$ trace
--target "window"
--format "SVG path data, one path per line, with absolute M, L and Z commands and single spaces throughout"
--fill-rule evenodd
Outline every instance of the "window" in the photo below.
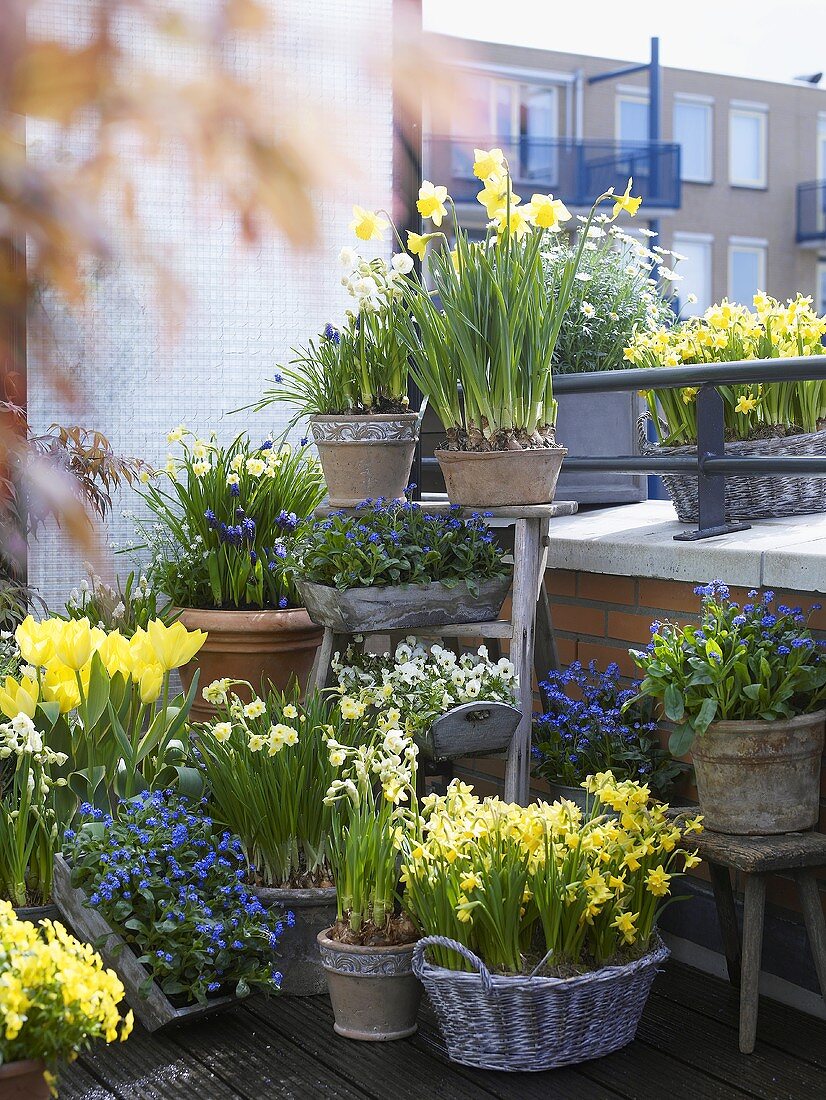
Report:
M 732 238 L 729 245 L 728 297 L 734 302 L 751 307 L 754 295 L 759 290 L 764 290 L 766 286 L 766 242 Z
M 712 247 L 713 239 L 710 235 L 687 233 L 674 233 L 672 243 L 672 250 L 684 258 L 674 263 L 677 272 L 682 278 L 677 284 L 681 316 L 694 316 L 703 314 L 712 303 Z M 687 301 L 690 296 L 697 297 L 695 302 Z
M 697 98 L 685 96 L 675 96 L 673 119 L 673 140 L 681 146 L 681 179 L 690 182 L 712 182 L 712 156 L 713 110 L 712 105 Z
M 732 185 L 742 187 L 764 188 L 767 184 L 766 160 L 767 156 L 767 111 L 759 106 L 752 107 L 731 107 L 729 115 L 729 178 Z
M 616 135 L 618 140 L 623 143 L 635 144 L 647 142 L 649 135 L 649 114 L 648 97 L 646 91 L 640 88 L 639 92 L 625 92 L 618 94 L 616 101 Z
M 519 133 L 521 148 L 521 178 L 525 180 L 541 180 L 550 187 L 556 176 L 556 152 L 554 141 L 557 135 L 557 124 L 558 112 L 556 88 L 533 85 L 521 85 L 520 92 Z
M 817 283 L 816 290 L 815 307 L 820 315 L 826 313 L 826 260 L 820 259 L 817 265 Z

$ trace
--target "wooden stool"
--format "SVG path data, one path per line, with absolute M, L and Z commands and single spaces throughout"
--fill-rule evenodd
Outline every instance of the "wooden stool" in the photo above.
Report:
M 729 979 L 740 991 L 739 1046 L 742 1053 L 751 1053 L 755 1046 L 758 1009 L 758 989 L 761 960 L 767 875 L 777 872 L 792 872 L 797 883 L 806 928 L 822 995 L 826 1003 L 826 922 L 813 869 L 826 866 L 826 833 L 792 833 L 775 836 L 737 836 L 707 831 L 689 839 L 709 865 L 726 957 Z M 731 868 L 745 876 L 742 948 L 730 875 Z

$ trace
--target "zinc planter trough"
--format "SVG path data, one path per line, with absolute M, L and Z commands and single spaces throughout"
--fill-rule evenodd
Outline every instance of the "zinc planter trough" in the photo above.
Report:
M 336 892 L 334 887 L 301 889 L 252 887 L 251 891 L 266 908 L 276 907 L 293 913 L 295 921 L 293 928 L 286 928 L 279 945 L 281 960 L 278 967 L 284 970 L 280 993 L 289 996 L 312 996 L 322 994 L 327 986 L 317 940 L 319 932 L 330 927 L 337 917 Z
M 388 1041 L 407 1037 L 415 1032 L 422 987 L 412 968 L 414 945 L 371 947 L 344 944 L 329 938 L 326 929 L 317 937 L 335 1018 L 334 1027 L 336 1033 L 348 1038 L 365 1041 Z
M 481 452 L 437 449 L 435 453 L 444 477 L 447 494 L 451 504 L 467 507 L 485 508 L 548 504 L 553 502 L 562 463 L 567 451 L 564 447 L 554 445 L 520 450 Z
M 116 972 L 125 989 L 125 998 L 138 1021 L 151 1033 L 171 1025 L 192 1021 L 238 1003 L 240 999 L 233 995 L 220 995 L 209 999 L 205 1006 L 197 1003 L 177 1007 L 163 992 L 157 982 L 152 982 L 145 994 L 140 990 L 150 976 L 129 945 L 88 902 L 85 892 L 71 885 L 71 869 L 61 855 L 55 857 L 53 893 L 55 901 L 65 921 L 80 939 L 94 945 L 104 960 L 105 965 Z
M 323 415 L 313 417 L 308 423 L 318 452 L 328 489 L 330 505 L 336 508 L 354 507 L 367 498 L 402 499 L 409 483 L 410 471 L 419 435 L 420 419 L 416 412 L 367 416 Z
M 814 713 L 777 721 L 724 721 L 712 723 L 704 734 L 696 739 L 692 751 L 701 812 L 708 830 L 737 835 L 771 835 L 810 829 L 817 824 L 819 813 L 819 789 L 826 709 Z
M 521 710 L 505 702 L 479 700 L 455 706 L 435 720 L 429 730 L 416 740 L 425 759 L 434 761 L 459 759 L 464 757 L 490 755 L 506 751 L 522 717 Z
M 490 621 L 497 618 L 509 590 L 512 577 L 504 576 L 479 582 L 478 595 L 472 594 L 463 581 L 451 588 L 437 581 L 421 585 L 379 586 L 342 590 L 301 579 L 295 580 L 301 597 L 313 622 L 341 633 L 357 633 L 383 630 L 403 630 L 454 623 Z

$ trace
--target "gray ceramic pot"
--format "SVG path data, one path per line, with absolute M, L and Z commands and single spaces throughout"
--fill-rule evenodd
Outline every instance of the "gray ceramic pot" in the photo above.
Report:
M 278 965 L 283 974 L 280 994 L 291 996 L 312 996 L 324 993 L 327 985 L 317 942 L 318 933 L 335 922 L 337 910 L 335 887 L 299 889 L 255 887 L 251 890 L 266 908 L 274 907 L 294 913 L 295 922 L 293 928 L 286 928 L 279 945 L 281 960 Z
M 338 1034 L 351 1039 L 371 1041 L 387 1041 L 407 1037 L 417 1030 L 416 1020 L 423 987 L 412 971 L 413 944 L 388 947 L 366 947 L 344 944 L 328 938 L 329 927 L 317 937 L 335 1018 L 334 1029 Z
M 330 505 L 337 508 L 354 507 L 368 497 L 383 497 L 389 500 L 402 498 L 409 482 L 411 467 L 419 432 L 419 417 L 417 413 L 379 414 L 370 416 L 320 415 L 310 419 L 310 430 L 318 451 L 328 489 Z

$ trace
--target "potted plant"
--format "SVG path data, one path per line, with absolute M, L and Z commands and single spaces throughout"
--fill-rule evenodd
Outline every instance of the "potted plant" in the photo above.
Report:
M 272 689 L 264 699 L 254 698 L 245 706 L 235 687 L 247 687 L 246 698 L 253 687 L 223 680 L 208 686 L 206 693 L 218 708 L 215 720 L 197 730 L 195 744 L 207 785 L 209 809 L 217 823 L 239 837 L 246 864 L 249 889 L 267 907 L 288 908 L 296 920 L 283 946 L 286 963 L 281 993 L 301 996 L 321 993 L 327 987 L 316 940 L 318 933 L 336 919 L 336 897 L 330 862 L 332 807 L 323 800 L 337 773 L 326 744 L 330 736 L 350 745 L 361 736 L 360 724 L 342 719 L 340 710 L 314 693 L 302 704 L 295 688 L 284 693 Z
M 124 981 L 127 1000 L 142 1023 L 151 1030 L 177 1020 L 199 1016 L 214 1006 L 230 1004 L 256 990 L 274 993 L 282 980 L 274 955 L 285 923 L 292 923 L 291 913 L 275 920 L 240 880 L 247 868 L 241 842 L 228 832 L 219 832 L 200 806 L 170 792 L 147 792 L 119 804 L 113 816 L 85 804 L 78 831 L 67 830 L 63 858 L 58 857 L 56 883 L 58 905 L 79 932 L 92 936 L 105 929 L 101 951 Z
M 125 992 L 114 971 L 104 969 L 101 957 L 73 938 L 62 925 L 47 921 L 41 926 L 17 918 L 9 902 L 0 900 L 0 987 L 4 992 L 0 1008 L 0 1100 L 47 1100 L 53 1093 L 57 1070 L 63 1061 L 72 1059 L 98 1039 L 107 1043 L 126 1040 L 133 1028 L 132 1012 L 122 1017 L 118 1008 Z
M 588 781 L 593 804 L 587 816 L 571 803 L 508 805 L 495 798 L 480 800 L 467 785 L 453 780 L 446 795 L 428 800 L 422 836 L 403 840 L 404 903 L 423 938 L 416 944 L 413 966 L 434 1006 L 451 1060 L 486 1069 L 533 1072 L 601 1057 L 632 1041 L 658 966 L 669 954 L 656 933 L 656 920 L 682 868 L 695 865 L 700 859 L 678 847 L 683 829 L 668 819 L 665 806 L 648 804 L 648 789 L 631 781 L 619 782 L 607 771 Z M 688 830 L 701 828 L 695 820 L 684 827 Z M 619 817 L 605 816 L 608 807 Z
M 754 309 L 724 300 L 700 317 L 687 319 L 674 327 L 638 333 L 624 354 L 630 364 L 654 370 L 647 401 L 659 442 L 651 445 L 642 440 L 643 453 L 671 455 L 695 454 L 697 445 L 696 389 L 657 391 L 656 367 L 701 363 L 718 363 L 822 354 L 826 320 L 812 311 L 810 299 L 799 295 L 784 305 L 760 291 L 754 298 Z M 826 385 L 818 380 L 718 387 L 723 401 L 727 452 L 735 455 L 826 454 Z M 759 476 L 726 478 L 726 517 L 746 519 L 826 511 L 826 481 L 820 478 L 778 478 Z M 682 522 L 697 522 L 697 478 L 664 474 L 663 480 Z
M 170 442 L 181 444 L 181 458 L 170 457 L 163 473 L 147 483 L 142 496 L 157 522 L 136 524 L 153 556 L 145 570 L 152 587 L 166 594 L 174 606 L 174 614 L 186 627 L 206 630 L 208 638 L 197 660 L 181 669 L 182 680 L 188 688 L 197 666 L 201 668 L 203 685 L 225 676 L 259 685 L 266 679 L 283 689 L 293 677 L 305 684 L 321 637 L 300 603 L 284 562 L 289 544 L 324 496 L 324 483 L 318 463 L 306 449 L 268 440 L 254 447 L 242 433 L 227 448 L 198 438 L 181 425 L 168 434 Z M 202 721 L 215 715 L 213 707 L 200 697 L 193 705 L 193 717 Z
M 673 283 L 680 278 L 668 264 L 675 254 L 658 246 L 653 249 L 615 225 L 606 226 L 605 215 L 597 215 L 589 229 L 580 224 L 577 236 L 586 238 L 571 292 L 570 304 L 563 317 L 554 352 L 553 367 L 555 376 L 611 370 L 627 366 L 623 353 L 637 331 L 645 332 L 672 322 L 673 314 L 669 304 Z M 633 454 L 638 448 L 637 424 L 642 406 L 638 393 L 557 393 L 556 433 L 564 442 L 571 457 L 599 454 L 612 456 Z M 582 503 L 605 504 L 636 502 L 647 498 L 646 475 L 632 474 L 607 477 L 585 473 L 566 473 L 564 463 L 556 495 Z M 542 253 L 547 297 L 555 302 L 563 291 L 566 272 L 575 255 L 578 241 L 558 235 Z
M 254 407 L 259 410 L 275 402 L 284 402 L 296 408 L 295 422 L 306 416 L 322 464 L 332 507 L 351 507 L 368 497 L 401 498 L 408 483 L 420 426 L 420 415 L 409 410 L 407 349 L 399 329 L 403 306 L 400 284 L 413 267 L 413 258 L 403 251 L 393 256 L 390 264 L 379 258 L 367 259 L 348 246 L 340 252 L 341 281 L 353 301 L 341 328 L 328 323 L 318 338 L 295 350 L 289 365 L 279 367 L 272 385 Z M 383 240 L 389 222 L 380 216 L 355 206 L 354 232 L 361 241 Z
M 332 860 L 337 893 L 337 919 L 331 927 L 319 933 L 318 942 L 334 1012 L 336 1032 L 350 1039 L 386 1042 L 415 1033 L 421 988 L 410 967 L 416 931 L 398 903 L 398 844 L 407 829 L 416 827 L 417 813 L 404 805 L 414 801 L 416 747 L 397 727 L 389 726 L 366 744 L 351 747 L 329 739 L 331 759 L 340 772 L 325 797 L 333 810 Z
M 701 809 L 708 828 L 725 833 L 752 835 L 776 834 L 808 829 L 818 822 L 820 769 L 826 718 L 826 664 L 821 647 L 812 637 L 801 609 L 773 605 L 774 593 L 751 591 L 742 608 L 730 598 L 728 587 L 717 581 L 694 589 L 702 598 L 699 626 L 653 623 L 651 644 L 644 650 L 630 652 L 643 672 L 639 693 L 660 700 L 665 717 L 676 725 L 669 744 L 674 756 L 681 756 L 691 748 Z
M 387 503 L 365 501 L 351 516 L 340 511 L 314 523 L 293 547 L 290 560 L 301 596 L 313 621 L 338 631 L 351 633 L 383 627 L 396 630 L 452 622 L 491 620 L 498 615 L 510 585 L 510 571 L 481 514 L 462 520 L 455 511 L 447 516 L 431 515 L 422 507 L 409 501 Z
M 658 798 L 667 798 L 675 778 L 682 769 L 667 749 L 662 748 L 657 736 L 658 723 L 654 720 L 652 700 L 639 697 L 638 682 L 622 688 L 618 664 L 611 662 L 602 673 L 593 661 L 585 668 L 576 660 L 561 672 L 550 672 L 540 685 L 546 702 L 545 710 L 534 719 L 532 757 L 534 774 L 547 782 L 551 797 L 571 799 L 582 809 L 587 809 L 587 777 L 596 773 L 610 771 L 618 781 L 631 780 L 646 784 Z
M 506 750 L 522 713 L 517 709 L 515 668 L 506 657 L 492 662 L 484 645 L 475 654 L 465 653 L 460 656 L 436 643 L 428 647 L 411 635 L 398 644 L 392 653 L 376 654 L 359 651 L 353 646 L 333 660 L 342 710 L 367 714 L 367 721 L 384 726 L 399 723 L 407 735 L 413 738 L 425 758 L 434 760 Z
M 598 204 L 614 199 L 613 218 L 624 208 L 635 214 L 640 200 L 630 196 L 631 180 L 624 196 L 599 195 L 586 220 L 584 233 L 563 268 L 558 296 L 548 298 L 541 252 L 547 242 L 545 231 L 557 232 L 571 216 L 561 201 L 538 193 L 524 207 L 512 190 L 508 164 L 501 150 L 477 151 L 473 171 L 483 184 L 478 197 L 490 219 L 484 242 L 475 242 L 459 227 L 454 206 L 444 187 L 435 188 L 425 180 L 419 194 L 418 211 L 439 227 L 450 205 L 454 249 L 441 230 L 411 238 L 411 244 L 422 256 L 429 240 L 440 238 L 444 247 L 430 251 L 428 284 L 409 278 L 403 285 L 410 317 L 400 319 L 410 352 L 412 377 L 434 408 L 447 434 L 447 446 L 436 451 L 451 502 L 471 506 L 508 506 L 551 502 L 565 451 L 554 439 L 556 404 L 553 396 L 552 365 L 557 338 L 571 298 L 575 276 Z

